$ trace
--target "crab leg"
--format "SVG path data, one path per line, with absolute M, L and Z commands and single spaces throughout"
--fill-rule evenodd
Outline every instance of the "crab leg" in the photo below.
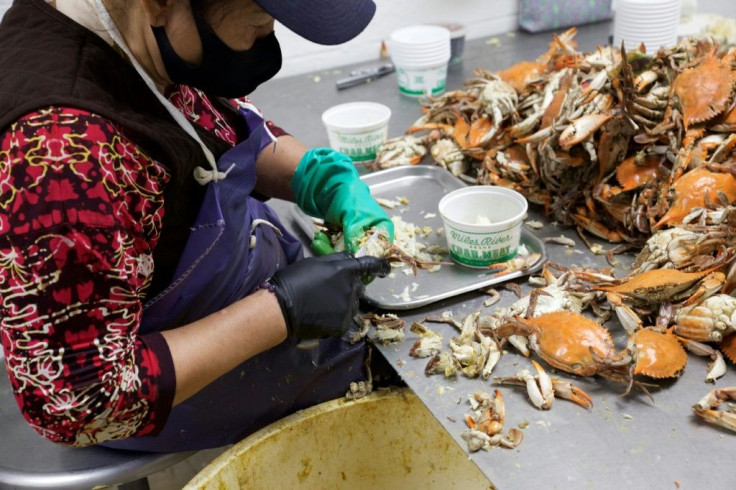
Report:
M 537 374 L 533 375 L 526 369 L 519 371 L 514 377 L 497 377 L 493 380 L 498 384 L 503 384 L 525 386 L 531 402 L 538 408 L 545 410 L 551 408 L 555 396 L 572 401 L 577 404 L 585 408 L 589 408 L 593 405 L 592 400 L 586 393 L 569 382 L 551 379 L 538 362 L 531 360 Z
M 736 401 L 736 387 L 730 387 L 713 390 L 706 395 L 692 407 L 694 413 L 705 420 L 732 431 L 736 431 L 736 413 L 723 412 L 717 410 L 722 402 L 730 399 Z
M 719 378 L 725 375 L 727 367 L 723 358 L 721 352 L 705 344 L 677 336 L 678 340 L 684 345 L 687 350 L 699 356 L 707 356 L 711 357 L 712 361 L 708 366 L 708 372 L 704 381 L 714 383 Z

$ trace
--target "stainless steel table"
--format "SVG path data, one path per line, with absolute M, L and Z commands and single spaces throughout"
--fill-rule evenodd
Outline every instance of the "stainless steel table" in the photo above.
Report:
M 560 373 L 553 375 L 572 381 L 590 394 L 596 405 L 587 410 L 564 400 L 557 400 L 550 411 L 538 411 L 530 405 L 522 388 L 501 387 L 507 408 L 506 429 L 525 424 L 523 445 L 514 450 L 496 448 L 489 452 L 474 453 L 469 456 L 497 487 L 504 489 L 527 488 L 584 488 L 607 489 L 634 488 L 736 488 L 736 471 L 732 468 L 736 449 L 736 434 L 704 423 L 693 416 L 689 407 L 714 386 L 704 383 L 707 361 L 691 355 L 684 373 L 678 380 L 661 382 L 661 388 L 653 390 L 654 403 L 638 391 L 624 398 L 618 396 L 623 387 L 599 378 L 577 378 Z M 388 136 L 398 136 L 420 115 L 417 102 L 399 94 L 395 77 L 391 75 L 365 85 L 337 92 L 334 82 L 356 67 L 349 66 L 338 70 L 330 70 L 273 81 L 257 91 L 252 98 L 265 114 L 310 146 L 328 146 L 328 140 L 319 118 L 323 110 L 338 103 L 361 100 L 381 102 L 393 110 Z M 461 378 L 447 380 L 440 376 L 425 377 L 423 370 L 427 359 L 416 360 L 407 354 L 415 336 L 409 332 L 404 343 L 380 348 L 382 352 L 458 443 L 466 448 L 459 434 L 465 429 L 463 417 L 469 410 L 466 397 L 479 388 L 489 392 L 496 387 L 489 381 Z M 496 47 L 481 40 L 468 43 L 463 64 L 450 71 L 448 90 L 460 88 L 476 66 L 491 70 L 502 69 L 518 61 L 534 59 L 545 51 L 551 35 L 515 33 L 513 37 L 500 34 L 501 47 Z M 605 257 L 591 254 L 573 230 L 561 229 L 548 222 L 538 208 L 532 207 L 529 218 L 545 221 L 547 225 L 536 234 L 543 237 L 563 234 L 578 242 L 574 248 L 548 244 L 549 259 L 564 264 L 608 267 Z M 456 318 L 480 309 L 485 296 L 474 292 L 414 310 L 396 312 L 408 322 L 423 319 L 426 315 L 451 310 Z M 611 30 L 610 22 L 580 27 L 577 39 L 580 50 L 589 50 L 606 43 Z M 519 369 L 529 366 L 529 361 L 518 354 L 510 353 L 503 357 L 493 375 L 512 375 Z M 728 373 L 715 384 L 719 387 L 736 385 L 736 371 L 730 365 Z M 727 2 L 700 2 L 702 13 L 709 4 L 714 12 L 728 14 Z M 457 333 L 451 326 L 433 325 L 446 341 Z M 617 276 L 623 275 L 633 257 L 618 256 Z M 279 214 L 289 219 L 290 203 L 271 201 Z M 512 292 L 504 291 L 499 306 L 506 306 L 517 299 Z M 626 335 L 620 330 L 613 330 L 617 343 L 624 341 Z M 525 293 L 530 290 L 519 280 Z

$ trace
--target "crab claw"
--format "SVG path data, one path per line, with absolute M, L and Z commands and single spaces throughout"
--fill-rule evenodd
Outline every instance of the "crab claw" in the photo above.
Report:
M 552 380 L 553 387 L 555 396 L 571 401 L 585 408 L 589 408 L 593 406 L 593 402 L 590 396 L 581 389 L 569 382 L 557 380 Z
M 718 411 L 717 409 L 723 401 L 730 399 L 736 401 L 736 387 L 729 387 L 727 388 L 715 389 L 711 391 L 695 404 L 692 408 L 695 414 L 707 421 L 732 431 L 736 431 L 736 413 Z
M 495 272 L 494 277 L 512 273 L 530 268 L 540 260 L 541 254 L 537 253 L 533 253 L 527 256 L 517 256 L 505 262 L 489 265 L 488 269 Z

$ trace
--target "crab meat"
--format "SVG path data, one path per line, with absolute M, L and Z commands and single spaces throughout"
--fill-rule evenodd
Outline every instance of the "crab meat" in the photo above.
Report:
M 409 355 L 422 358 L 435 356 L 441 351 L 443 339 L 441 335 L 433 331 L 421 323 L 417 322 L 413 322 L 410 327 L 410 331 L 419 335 L 419 337 L 409 351 Z
M 447 138 L 442 138 L 432 145 L 430 151 L 434 159 L 439 165 L 448 170 L 455 176 L 466 173 L 469 169 L 470 165 L 463 154 L 460 147 L 452 140 Z
M 481 431 L 491 436 L 498 434 L 503 430 L 503 426 L 505 419 L 505 404 L 501 392 L 496 389 L 493 396 L 478 389 L 469 400 L 474 411 L 474 415 L 465 415 L 465 421 L 469 428 Z

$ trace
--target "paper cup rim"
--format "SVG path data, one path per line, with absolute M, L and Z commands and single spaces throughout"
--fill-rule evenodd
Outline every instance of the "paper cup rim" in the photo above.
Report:
M 332 131 L 355 134 L 374 131 L 387 125 L 392 114 L 391 109 L 386 105 L 374 102 L 356 101 L 336 105 L 329 108 L 322 113 L 322 122 L 327 129 Z M 381 117 L 368 124 L 344 124 L 338 125 L 329 121 L 329 118 L 340 112 L 353 110 L 362 107 L 369 107 L 381 113 Z
M 413 45 L 440 42 L 444 40 L 449 42 L 451 35 L 450 30 L 444 27 L 433 25 L 413 25 L 397 29 L 391 32 L 390 37 L 392 41 L 404 44 Z M 412 32 L 416 37 L 417 33 L 420 35 L 435 35 L 435 37 L 428 40 L 412 38 Z
M 502 221 L 492 222 L 493 227 L 502 228 L 522 221 L 528 210 L 528 201 L 523 195 L 514 190 L 499 186 L 485 185 L 475 185 L 477 186 L 464 187 L 450 192 L 441 198 L 438 205 L 438 210 L 443 220 L 446 220 L 451 223 L 456 223 L 466 229 L 476 231 L 486 231 L 489 225 L 466 223 L 461 223 L 447 216 L 447 208 L 452 202 L 460 197 L 475 194 L 499 194 L 515 200 L 520 203 L 522 207 L 522 211 L 512 217 Z

